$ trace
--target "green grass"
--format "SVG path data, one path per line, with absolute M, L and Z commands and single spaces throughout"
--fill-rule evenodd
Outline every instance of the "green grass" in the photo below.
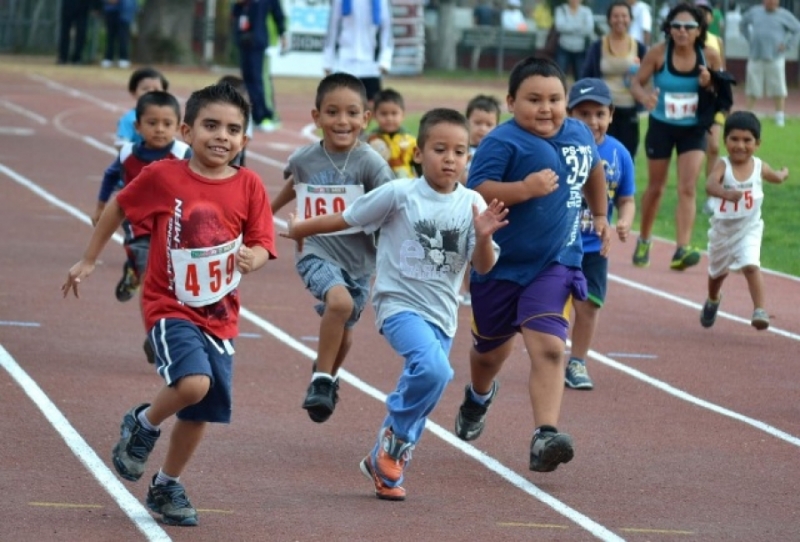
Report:
M 800 259 L 795 257 L 800 251 L 800 238 L 798 234 L 797 205 L 800 200 L 800 154 L 797 150 L 796 141 L 800 140 L 800 119 L 788 118 L 784 128 L 777 128 L 771 118 L 763 118 L 762 123 L 762 143 L 756 155 L 776 169 L 787 166 L 791 175 L 785 184 L 777 185 L 764 183 L 765 197 L 762 210 L 765 226 L 761 255 L 763 267 L 800 277 Z M 677 201 L 677 188 L 675 170 L 675 160 L 673 156 L 668 182 L 653 229 L 654 236 L 671 240 L 675 240 L 674 214 Z M 705 249 L 707 242 L 708 216 L 701 212 L 706 198 L 704 188 L 705 176 L 701 175 L 697 190 L 697 214 L 691 244 Z M 637 205 L 647 185 L 647 165 L 642 144 L 636 164 Z M 422 113 L 408 112 L 404 124 L 407 130 L 416 133 Z M 646 132 L 647 122 L 645 117 L 642 121 L 642 139 Z M 638 230 L 639 220 L 638 215 L 634 229 Z M 726 152 L 723 145 L 720 152 L 724 156 Z

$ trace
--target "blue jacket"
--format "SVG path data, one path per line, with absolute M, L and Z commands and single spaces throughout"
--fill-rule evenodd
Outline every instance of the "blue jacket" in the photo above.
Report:
M 267 17 L 271 15 L 277 28 L 280 37 L 285 33 L 285 17 L 280 0 L 243 0 L 245 1 L 232 3 L 232 13 L 233 33 L 237 46 L 259 49 L 265 49 L 269 44 L 269 31 L 266 23 Z M 240 19 L 242 15 L 247 16 L 250 25 L 248 31 L 243 31 L 240 27 Z
M 133 22 L 138 8 L 136 0 L 119 0 L 116 2 L 110 2 L 107 0 L 103 0 L 103 11 L 107 13 L 114 12 L 119 12 L 120 21 L 129 23 Z

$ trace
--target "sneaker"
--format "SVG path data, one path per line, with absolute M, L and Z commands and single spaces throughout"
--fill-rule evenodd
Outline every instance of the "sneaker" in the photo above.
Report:
M 270 119 L 266 119 L 256 126 L 256 129 L 268 133 L 273 132 L 281 128 L 282 124 L 278 121 Z
M 751 320 L 751 325 L 755 328 L 760 331 L 765 330 L 769 327 L 770 323 L 770 319 L 768 313 L 763 309 L 759 308 L 754 310 Z
M 493 381 L 490 396 L 484 404 L 479 403 L 473 399 L 470 384 L 465 387 L 465 398 L 458 412 L 455 423 L 455 431 L 457 436 L 463 440 L 468 441 L 477 439 L 480 435 L 485 425 L 485 420 L 490 406 L 497 393 L 498 387 L 498 383 Z
M 572 439 L 569 435 L 552 431 L 545 431 L 537 430 L 534 434 L 531 442 L 529 470 L 533 471 L 542 472 L 550 472 L 555 470 L 560 463 L 567 463 L 573 459 L 574 453 Z
M 411 453 L 414 447 L 413 443 L 406 442 L 397 438 L 389 427 L 381 429 L 381 443 L 375 461 L 375 467 L 380 476 L 393 483 L 399 482 L 402 478 L 404 469 L 406 465 L 411 458 Z
M 573 389 L 584 389 L 589 390 L 593 389 L 593 382 L 589 376 L 584 362 L 572 358 L 568 363 L 566 368 L 565 381 L 566 386 Z
M 378 499 L 394 501 L 401 501 L 405 500 L 406 492 L 404 488 L 400 486 L 391 487 L 386 485 L 376 472 L 372 465 L 371 457 L 369 455 L 360 462 L 360 469 L 363 475 L 374 483 L 375 490 L 375 494 Z
M 146 338 L 143 345 L 143 349 L 145 353 L 148 364 L 155 364 L 155 352 L 149 338 Z
M 784 127 L 785 125 L 785 114 L 782 112 L 776 112 L 775 115 L 775 122 L 776 126 L 780 127 Z
M 112 450 L 112 461 L 116 470 L 121 477 L 130 481 L 137 481 L 143 474 L 146 462 L 160 435 L 160 431 L 152 431 L 143 427 L 137 417 L 140 412 L 150 406 L 149 404 L 142 404 L 127 412 L 123 418 L 121 426 L 121 438 Z
M 714 325 L 722 296 L 720 295 L 716 302 L 707 299 L 702 307 L 700 315 L 700 323 L 705 328 L 709 328 Z
M 119 60 L 117 66 L 121 69 L 126 69 L 130 68 L 131 64 L 129 60 Z
M 337 401 L 337 397 L 338 383 L 331 379 L 323 378 L 317 378 L 308 385 L 307 393 L 301 408 L 306 409 L 311 420 L 317 423 L 323 423 L 332 415 Z
M 113 66 L 113 62 L 112 61 L 108 59 L 103 59 L 100 64 L 101 68 L 105 68 L 103 69 L 109 68 Z
M 670 264 L 670 269 L 682 271 L 689 267 L 696 265 L 700 261 L 701 255 L 699 250 L 690 246 L 685 247 L 679 247 L 674 254 Z
M 198 526 L 197 512 L 188 499 L 183 485 L 175 481 L 171 481 L 164 485 L 155 485 L 155 474 L 148 490 L 146 501 L 148 508 L 155 513 L 161 515 L 162 522 L 169 525 L 186 526 Z
M 638 239 L 636 245 L 632 260 L 634 266 L 641 267 L 646 267 L 650 265 L 650 259 L 649 254 L 651 245 L 651 241 L 645 241 L 641 239 Z
M 126 260 L 123 266 L 123 275 L 117 284 L 115 290 L 115 295 L 118 301 L 123 302 L 129 301 L 134 295 L 139 286 L 139 282 L 134 269 L 129 260 Z

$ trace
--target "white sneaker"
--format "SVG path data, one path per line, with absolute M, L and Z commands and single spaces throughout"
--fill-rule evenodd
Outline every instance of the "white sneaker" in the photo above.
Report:
M 122 69 L 126 69 L 130 68 L 130 64 L 131 65 L 129 60 L 119 60 L 118 63 L 118 67 Z
M 102 60 L 100 64 L 101 68 L 109 68 L 113 66 L 113 62 L 111 60 L 105 59 L 103 60 Z
M 778 127 L 784 127 L 785 125 L 785 114 L 782 112 L 776 112 L 775 117 L 775 122 Z

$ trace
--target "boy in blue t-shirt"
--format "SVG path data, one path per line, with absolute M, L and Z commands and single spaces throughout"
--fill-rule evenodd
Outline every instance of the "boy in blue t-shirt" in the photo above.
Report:
M 602 79 L 586 78 L 575 82 L 569 93 L 567 108 L 570 116 L 584 122 L 592 131 L 604 169 L 608 192 L 608 202 L 607 217 L 610 222 L 615 205 L 619 214 L 616 224 L 617 235 L 622 242 L 626 241 L 634 218 L 635 210 L 635 196 L 634 165 L 630 153 L 620 141 L 607 134 L 614 110 L 610 89 Z M 593 384 L 584 365 L 589 350 L 596 326 L 599 310 L 603 305 L 607 288 L 608 259 L 600 253 L 602 243 L 594 229 L 592 214 L 584 200 L 581 211 L 581 235 L 583 250 L 582 270 L 588 285 L 588 300 L 574 302 L 575 317 L 572 332 L 571 354 L 566 370 L 565 385 L 574 389 L 593 389 Z
M 495 266 L 486 275 L 472 271 L 470 284 L 473 318 L 473 347 L 470 354 L 471 380 L 456 419 L 455 432 L 462 440 L 473 440 L 481 434 L 489 407 L 497 392 L 495 377 L 514 349 L 514 337 L 521 332 L 530 360 L 529 390 L 535 426 L 531 443 L 529 469 L 548 473 L 574 457 L 572 438 L 556 429 L 564 390 L 564 356 L 569 322 L 567 318 L 572 297 L 586 299 L 586 282 L 581 271 L 580 208 L 584 197 L 593 213 L 594 227 L 602 241 L 601 254 L 607 253 L 610 232 L 606 218 L 607 200 L 605 176 L 594 139 L 587 126 L 575 119 L 567 118 L 565 75 L 553 61 L 530 57 L 519 62 L 510 73 L 507 106 L 514 117 L 485 135 L 471 165 L 466 186 L 480 192 L 486 201 L 500 200 L 509 208 L 508 225 L 493 235 L 502 252 Z
M 168 81 L 161 73 L 153 68 L 145 67 L 136 70 L 131 74 L 128 84 L 128 90 L 135 101 L 148 92 L 155 91 L 168 91 Z M 119 150 L 127 143 L 141 143 L 143 140 L 141 136 L 137 131 L 135 127 L 136 119 L 136 109 L 135 107 L 125 113 L 118 121 L 115 141 L 114 146 Z

